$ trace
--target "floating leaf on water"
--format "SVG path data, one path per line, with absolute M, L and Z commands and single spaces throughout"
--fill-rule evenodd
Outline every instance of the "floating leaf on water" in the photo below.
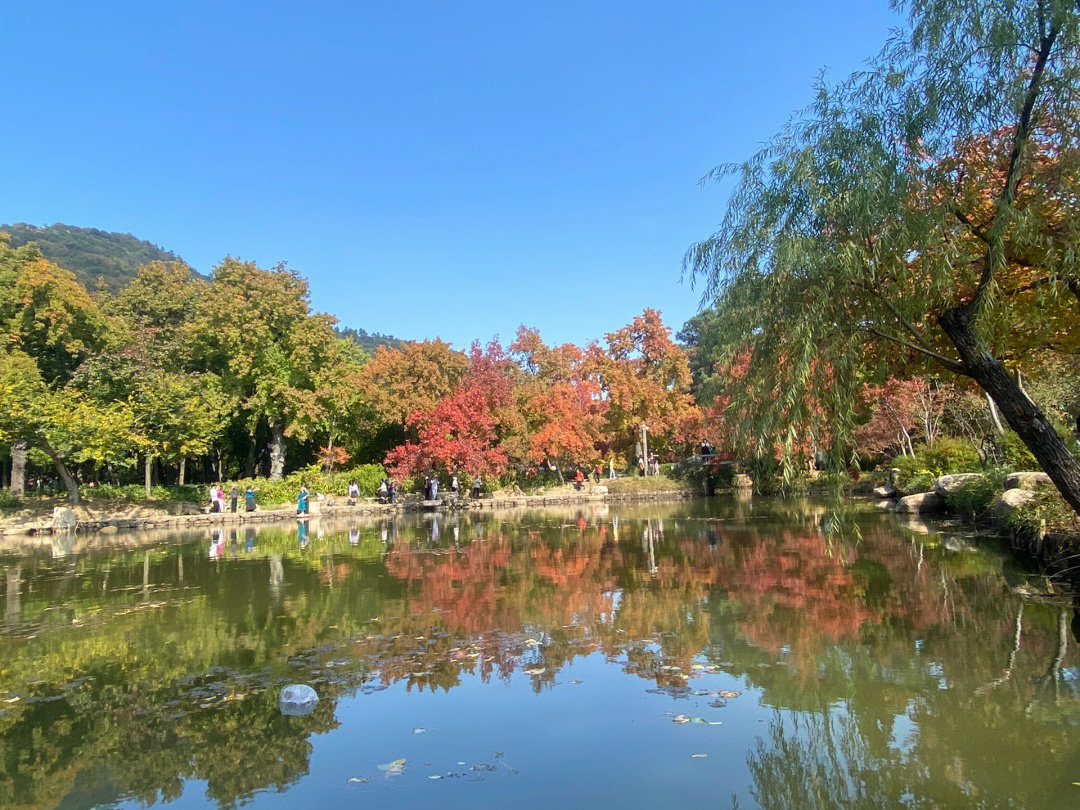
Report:
M 569 683 L 572 685 L 578 685 L 582 683 L 582 681 L 580 680 L 571 680 Z
M 462 761 L 458 761 L 456 764 L 460 766 L 463 766 L 467 764 L 466 762 Z
M 405 768 L 407 761 L 404 757 L 385 764 L 378 765 L 378 770 L 386 772 L 387 775 L 394 775 L 401 774 Z
M 347 782 L 352 783 L 359 783 L 366 784 L 370 782 L 370 778 L 354 777 L 347 778 Z
M 421 734 L 425 733 L 428 729 L 421 727 L 417 727 L 412 730 L 413 735 L 414 734 Z
M 718 696 L 723 699 L 730 699 L 739 697 L 741 695 L 741 691 L 731 690 L 719 690 L 717 693 Z
M 441 775 L 437 774 L 433 774 L 428 776 L 428 779 L 436 780 L 444 778 Z
M 546 668 L 541 667 L 539 668 L 529 668 L 524 670 L 525 673 L 531 675 L 539 675 L 543 674 L 546 670 Z
M 691 755 L 691 758 L 707 758 L 708 755 L 704 753 L 696 753 Z

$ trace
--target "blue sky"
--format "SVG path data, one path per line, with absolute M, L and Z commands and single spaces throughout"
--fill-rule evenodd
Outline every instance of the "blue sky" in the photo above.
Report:
M 811 99 L 813 80 L 821 68 L 838 78 L 862 66 L 901 21 L 883 0 L 606 3 L 494 2 L 247 3 L 11 3 L 0 25 L 0 78 L 6 113 L 0 139 L 0 222 L 58 223 L 134 233 L 175 252 L 206 273 L 227 253 L 268 265 L 284 260 L 310 279 L 313 304 L 348 325 L 410 338 L 441 337 L 463 347 L 474 337 L 511 339 L 519 323 L 537 327 L 548 341 L 584 342 L 623 325 L 648 305 L 659 309 L 675 329 L 697 310 L 699 295 L 680 281 L 682 255 L 690 243 L 713 232 L 723 213 L 725 189 L 696 183 L 713 165 L 745 158 Z

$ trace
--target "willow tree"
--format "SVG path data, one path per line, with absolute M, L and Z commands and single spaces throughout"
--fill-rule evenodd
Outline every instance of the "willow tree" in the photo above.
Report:
M 1016 371 L 1077 348 L 1080 282 L 1076 254 L 1080 224 L 1080 114 L 1080 4 L 1075 0 L 1012 0 L 994 3 L 965 0 L 912 0 L 895 4 L 909 13 L 909 23 L 862 72 L 835 86 L 819 83 L 815 102 L 751 160 L 715 170 L 710 176 L 735 176 L 736 186 L 718 232 L 690 248 L 685 263 L 695 280 L 702 280 L 720 315 L 716 325 L 727 356 L 753 351 L 737 397 L 760 444 L 780 434 L 789 452 L 799 429 L 830 439 L 838 454 L 850 436 L 852 408 L 861 373 L 919 360 L 929 368 L 969 378 L 984 389 L 1075 510 L 1080 513 L 1080 465 L 1042 411 L 1025 395 Z

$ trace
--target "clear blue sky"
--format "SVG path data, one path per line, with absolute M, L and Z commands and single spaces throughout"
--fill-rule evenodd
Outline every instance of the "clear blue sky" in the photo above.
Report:
M 511 339 L 519 322 L 538 327 L 547 340 L 584 342 L 627 322 L 646 306 L 657 307 L 676 330 L 697 309 L 698 295 L 680 281 L 681 257 L 690 243 L 714 231 L 727 198 L 723 188 L 696 183 L 715 164 L 745 158 L 811 99 L 813 79 L 822 67 L 837 78 L 863 65 L 900 21 L 884 0 L 673 2 L 390 2 L 221 4 L 217 3 L 8 3 L 0 23 L 0 71 L 5 123 L 0 129 L 0 222 L 60 223 L 133 233 L 176 252 L 205 273 L 227 253 L 268 265 L 283 259 L 310 279 L 313 304 L 349 325 L 409 338 L 442 337 L 462 347 L 474 337 Z

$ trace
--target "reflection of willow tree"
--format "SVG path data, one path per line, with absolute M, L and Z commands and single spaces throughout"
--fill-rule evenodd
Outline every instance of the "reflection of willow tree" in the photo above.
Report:
M 938 688 L 939 680 L 976 687 L 995 680 L 1013 648 L 1015 620 L 1000 613 L 1004 587 L 998 569 L 976 554 L 951 556 L 868 525 L 857 548 L 826 547 L 814 514 L 769 515 L 747 523 L 741 519 L 749 504 L 718 504 L 706 517 L 684 508 L 599 523 L 581 513 L 526 513 L 513 520 L 458 518 L 434 521 L 390 521 L 322 533 L 314 523 L 303 548 L 294 532 L 211 533 L 200 543 L 55 559 L 39 556 L 0 561 L 6 591 L 0 684 L 23 698 L 0 718 L 0 805 L 54 806 L 81 771 L 100 766 L 119 791 L 148 800 L 174 797 L 184 779 L 206 778 L 211 796 L 225 806 L 264 786 L 286 784 L 307 770 L 308 734 L 331 727 L 334 697 L 362 678 L 449 690 L 466 676 L 503 677 L 527 668 L 535 688 L 543 688 L 575 657 L 596 652 L 625 660 L 624 670 L 663 685 L 686 685 L 696 656 L 703 654 L 761 689 L 767 704 L 810 712 L 843 701 L 856 742 L 879 758 L 890 755 L 887 742 L 893 716 L 912 711 L 921 725 L 920 745 L 942 761 L 968 762 L 974 756 L 956 736 L 982 737 L 975 729 L 1001 700 L 1035 707 L 1026 723 L 1052 723 L 1026 679 L 1015 676 L 979 699 Z M 1035 607 L 1026 611 L 1023 646 L 1012 656 L 1016 672 L 1045 671 L 1057 652 L 1058 619 Z M 310 718 L 281 718 L 274 704 L 274 690 L 286 680 L 308 679 L 328 698 Z
M 1075 681 L 1058 680 L 1059 688 L 1049 700 L 1044 679 L 1030 675 L 1049 667 L 1049 672 L 1060 673 L 1068 637 L 1059 635 L 1061 608 L 1028 607 L 1027 634 L 1043 641 L 1056 640 L 1048 649 L 1005 651 L 1009 664 L 1028 676 L 1000 682 L 996 690 L 979 689 L 966 671 L 967 650 L 936 657 L 906 671 L 892 671 L 869 651 L 854 649 L 821 672 L 827 687 L 817 706 L 796 712 L 776 712 L 766 735 L 749 755 L 748 763 L 754 782 L 753 796 L 764 808 L 941 807 L 1001 808 L 1070 806 L 1075 800 L 1074 774 L 1080 762 L 1074 742 L 1080 722 L 1080 689 Z M 906 716 L 912 721 L 900 737 L 894 739 L 894 718 Z M 939 669 L 951 686 L 943 690 L 931 681 Z M 855 688 L 857 683 L 868 683 L 870 690 Z

